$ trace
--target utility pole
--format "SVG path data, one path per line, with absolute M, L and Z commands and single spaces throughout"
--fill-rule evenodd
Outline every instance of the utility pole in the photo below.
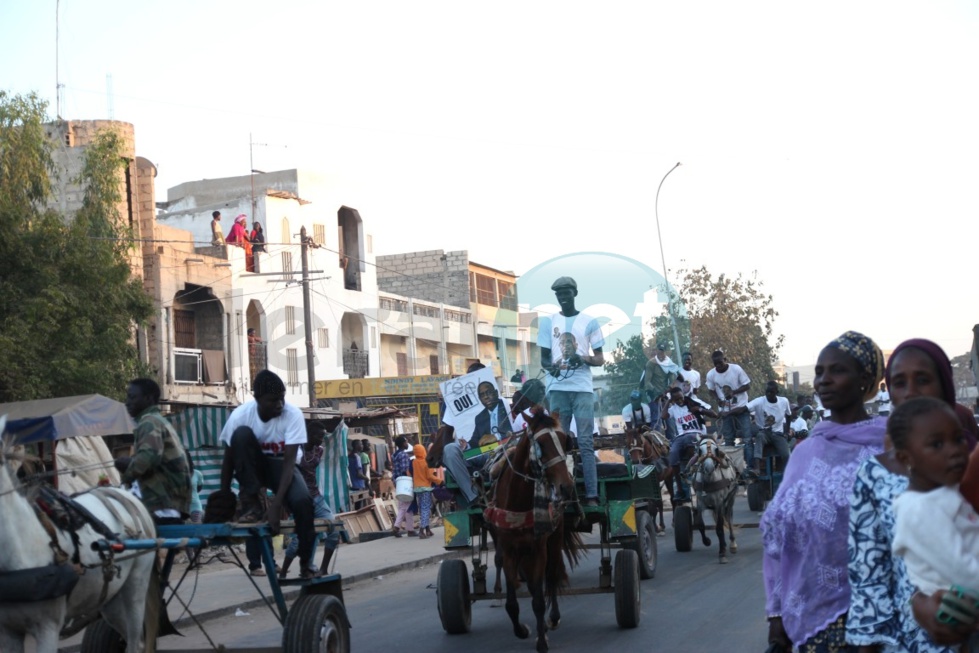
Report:
M 316 404 L 316 395 L 314 386 L 315 380 L 315 372 L 312 324 L 308 253 L 310 241 L 307 236 L 306 229 L 303 225 L 300 231 L 301 245 L 302 278 L 304 322 L 307 368 L 307 383 L 310 408 L 314 408 Z

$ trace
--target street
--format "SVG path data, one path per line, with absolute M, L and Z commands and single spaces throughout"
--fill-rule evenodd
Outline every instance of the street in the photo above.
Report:
M 767 646 L 759 530 L 754 525 L 738 530 L 739 554 L 730 556 L 728 565 L 718 565 L 716 537 L 708 530 L 714 545 L 706 550 L 696 533 L 693 552 L 676 553 L 672 533 L 668 522 L 666 537 L 658 538 L 659 556 L 656 578 L 642 582 L 642 614 L 638 629 L 622 630 L 616 624 L 613 593 L 563 597 L 561 602 L 562 620 L 560 628 L 548 634 L 552 651 L 600 651 L 615 648 L 701 653 L 728 651 L 761 651 Z M 500 651 L 534 651 L 534 638 L 517 640 L 503 607 L 492 607 L 491 601 L 478 601 L 473 605 L 471 633 L 451 636 L 442 630 L 436 606 L 437 566 L 433 565 L 358 583 L 346 590 L 344 598 L 351 625 L 351 650 L 358 652 L 391 651 L 424 651 L 428 653 L 494 653 Z M 231 649 L 273 647 L 281 643 L 281 628 L 267 610 L 252 607 L 247 616 L 231 616 L 206 622 L 204 626 L 213 640 Z M 598 550 L 591 549 L 571 577 L 574 588 L 598 585 Z M 160 639 L 161 650 L 211 649 L 199 630 L 187 626 L 185 636 Z M 734 521 L 756 525 L 759 517 L 747 511 L 745 498 L 739 495 Z M 521 599 L 521 621 L 532 625 L 533 617 L 529 599 Z M 588 544 L 596 542 L 595 536 L 586 536 Z

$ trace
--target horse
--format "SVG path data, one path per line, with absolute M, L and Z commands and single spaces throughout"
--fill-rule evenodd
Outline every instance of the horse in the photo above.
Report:
M 564 504 L 574 496 L 574 481 L 568 467 L 566 453 L 570 447 L 570 438 L 560 430 L 557 420 L 537 408 L 530 414 L 527 431 L 518 433 L 490 472 L 494 478 L 490 501 L 484 513 L 485 520 L 492 525 L 496 544 L 503 557 L 503 569 L 506 580 L 506 611 L 511 620 L 514 633 L 520 640 L 529 637 L 530 629 L 519 621 L 519 606 L 516 593 L 522 577 L 527 583 L 537 627 L 536 650 L 540 653 L 548 651 L 547 630 L 557 628 L 561 619 L 557 598 L 558 590 L 568 582 L 565 558 L 572 568 L 576 565 L 583 546 L 579 533 L 564 524 Z M 545 623 L 545 613 L 549 605 L 550 611 Z
M 669 465 L 667 459 L 669 452 L 669 441 L 660 433 L 652 429 L 646 424 L 638 428 L 629 428 L 625 430 L 625 439 L 632 464 L 654 465 L 658 468 L 659 480 L 665 484 L 666 490 L 670 498 L 671 510 L 674 502 L 673 477 L 673 469 Z M 658 534 L 665 534 L 664 506 L 661 501 L 653 517 L 653 521 Z M 655 524 L 657 513 L 659 517 L 659 523 Z
M 703 524 L 703 511 L 708 508 L 712 512 L 716 527 L 716 533 L 719 540 L 719 563 L 724 564 L 728 563 L 727 554 L 728 550 L 724 529 L 726 524 L 730 540 L 730 553 L 737 554 L 737 545 L 733 528 L 733 507 L 736 496 L 739 471 L 731 460 L 712 438 L 703 438 L 698 445 L 697 454 L 688 464 L 687 471 L 692 476 L 694 490 L 697 494 L 697 508 L 701 532 L 705 546 L 710 546 L 710 541 L 705 534 Z
M 118 488 L 101 487 L 75 496 L 72 500 L 99 522 L 86 521 L 67 530 L 43 510 L 43 506 L 56 502 L 54 490 L 45 492 L 41 486 L 28 487 L 18 482 L 10 464 L 26 457 L 0 445 L 0 515 L 5 526 L 0 532 L 0 652 L 23 653 L 25 636 L 34 637 L 37 653 L 56 653 L 59 639 L 76 633 L 100 616 L 126 641 L 125 653 L 154 652 L 162 597 L 158 583 L 153 583 L 155 555 L 152 550 L 117 555 L 111 551 L 99 552 L 92 550 L 93 541 L 109 539 L 115 534 L 138 539 L 155 539 L 156 531 L 152 518 L 140 500 Z

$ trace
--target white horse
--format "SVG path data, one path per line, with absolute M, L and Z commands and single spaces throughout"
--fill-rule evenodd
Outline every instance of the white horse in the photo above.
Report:
M 35 639 L 37 653 L 56 653 L 59 637 L 74 634 L 100 616 L 127 641 L 126 653 L 141 653 L 144 649 L 144 616 L 149 595 L 154 606 L 158 607 L 159 590 L 157 584 L 152 584 L 154 595 L 150 595 L 155 551 L 106 553 L 102 557 L 90 547 L 92 542 L 106 538 L 88 523 L 66 532 L 49 521 L 43 523 L 26 495 L 32 492 L 16 479 L 8 462 L 24 457 L 9 450 L 0 443 L 0 554 L 0 650 L 4 653 L 23 653 L 25 636 L 30 635 Z M 73 498 L 120 538 L 154 539 L 156 534 L 152 518 L 141 502 L 126 491 L 115 488 L 97 488 Z M 62 577 L 68 570 L 63 566 L 51 567 L 57 563 L 68 565 L 80 576 L 68 594 L 39 600 L 17 596 L 17 592 L 40 587 L 43 583 L 25 578 L 33 569 L 45 568 L 50 577 L 56 568 Z M 147 620 L 146 639 L 148 650 L 155 650 L 156 618 Z M 0 417 L 0 434 L 6 420 Z

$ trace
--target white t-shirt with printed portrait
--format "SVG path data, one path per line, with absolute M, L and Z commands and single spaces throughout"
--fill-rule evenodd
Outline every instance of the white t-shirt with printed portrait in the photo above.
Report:
M 787 397 L 777 396 L 775 402 L 769 402 L 767 397 L 763 395 L 748 402 L 747 406 L 757 425 L 762 428 L 771 428 L 774 432 L 779 433 L 783 432 L 784 425 L 792 410 Z
M 262 421 L 258 414 L 258 404 L 254 399 L 234 409 L 221 432 L 220 440 L 227 445 L 230 445 L 232 435 L 237 428 L 244 426 L 249 427 L 254 433 L 264 454 L 272 456 L 282 456 L 286 445 L 293 444 L 303 445 L 307 442 L 305 420 L 300 409 L 290 404 L 285 404 L 281 415 L 266 422 Z M 301 461 L 302 446 L 297 452 L 297 463 Z
M 680 369 L 680 373 L 684 380 L 679 384 L 685 396 L 690 396 L 698 390 L 701 384 L 701 376 L 699 372 L 693 369 L 689 370 Z
M 750 383 L 750 379 L 740 366 L 730 362 L 726 371 L 722 373 L 713 368 L 706 374 L 706 387 L 710 390 L 715 392 L 719 397 L 723 397 L 721 409 L 725 411 L 747 405 L 748 401 L 748 395 L 747 391 L 735 394 L 731 397 L 727 396 L 728 392 L 723 388 L 727 388 L 732 391 Z
M 570 355 L 576 353 L 580 356 L 593 356 L 594 350 L 604 347 L 604 338 L 597 320 L 582 311 L 572 317 L 566 317 L 560 313 L 540 318 L 538 333 L 538 345 L 551 351 L 551 365 L 557 365 L 562 369 L 560 378 L 547 374 L 547 391 L 584 392 L 593 392 L 593 386 L 591 366 L 584 364 L 576 368 L 568 368 L 567 361 Z

